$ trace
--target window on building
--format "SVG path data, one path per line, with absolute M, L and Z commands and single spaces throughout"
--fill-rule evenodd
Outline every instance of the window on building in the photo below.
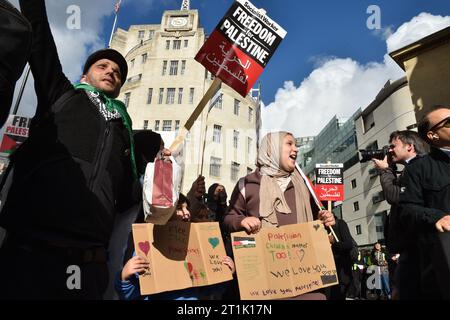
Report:
M 233 145 L 236 150 L 238 148 L 239 132 L 235 130 L 233 130 Z
M 251 122 L 252 122 L 253 116 L 253 108 L 249 107 L 248 112 L 248 121 Z
M 359 211 L 359 205 L 358 201 L 357 201 L 353 203 L 353 206 L 354 212 Z
M 153 39 L 155 32 L 154 30 L 150 30 L 149 33 L 149 38 L 150 40 Z
M 189 100 L 189 104 L 193 104 L 194 98 L 195 88 L 190 88 Z
M 239 110 L 240 106 L 239 105 L 240 101 L 236 99 L 234 99 L 234 113 L 235 115 L 239 115 Z
M 180 120 L 175 120 L 175 132 L 178 133 L 180 125 Z
M 140 39 L 144 38 L 145 34 L 145 30 L 139 30 L 138 33 L 138 38 Z
M 367 145 L 366 150 L 377 150 L 378 148 L 378 144 L 376 139 L 375 141 Z
M 378 176 L 379 175 L 379 171 L 375 168 L 370 168 L 368 174 L 369 172 L 369 177 L 372 178 L 374 178 Z
M 135 59 L 131 59 L 133 60 L 130 60 L 130 69 L 134 67 Z
M 354 180 L 351 180 L 351 189 L 355 189 L 357 185 L 356 183 L 356 179 L 352 179 Z
M 188 40 L 184 40 L 184 48 L 187 48 L 188 46 Z
M 148 128 L 148 123 L 149 121 L 148 120 L 144 120 L 143 127 L 144 130 L 147 130 Z
M 127 92 L 129 93 L 125 93 L 124 103 L 126 108 L 128 108 L 130 100 L 131 94 L 131 92 Z
M 178 91 L 179 89 L 178 94 L 178 104 L 182 104 L 183 94 L 183 88 L 179 88 Z
M 219 177 L 220 177 L 221 164 L 221 160 L 220 158 L 212 157 L 210 159 L 210 176 Z
M 142 78 L 142 74 L 137 74 L 139 75 L 136 75 L 127 79 L 127 82 L 132 83 L 140 81 Z
M 160 88 L 159 91 L 158 104 L 162 104 L 163 102 L 163 100 L 164 88 Z
M 247 152 L 250 153 L 250 151 L 252 148 L 252 138 L 248 137 L 247 138 Z
M 356 225 L 356 234 L 358 235 L 362 234 L 361 225 Z
M 376 232 L 383 233 L 384 229 L 383 226 L 376 226 Z
M 170 48 L 170 40 L 166 40 L 166 50 L 169 50 Z
M 151 104 L 152 100 L 153 88 L 148 88 L 147 103 L 147 104 Z
M 142 64 L 143 64 L 147 61 L 147 57 L 148 57 L 147 53 L 143 54 L 142 55 Z
M 221 132 L 222 126 L 218 125 L 214 125 L 213 130 L 213 142 L 217 142 L 220 143 L 221 139 Z
M 172 120 L 163 120 L 162 132 L 163 131 L 171 131 L 172 129 Z
M 240 164 L 235 162 L 232 162 L 231 165 L 231 179 L 232 181 L 236 181 L 239 178 Z
M 160 129 L 160 120 L 155 120 L 155 124 L 154 129 L 155 131 L 159 131 Z
M 170 66 L 169 75 L 177 75 L 178 67 L 178 61 L 170 61 Z
M 179 50 L 181 47 L 181 40 L 173 40 L 173 50 Z
M 166 104 L 174 104 L 175 98 L 175 88 L 167 88 Z
M 373 112 L 370 112 L 370 113 L 362 117 L 363 121 L 363 123 L 364 129 L 363 127 L 364 133 L 368 131 L 373 127 L 375 126 L 374 117 Z
M 166 74 L 167 68 L 167 62 L 165 59 L 163 62 L 162 72 L 162 76 L 164 76 Z
M 372 203 L 375 204 L 376 204 L 383 201 L 384 200 L 385 200 L 384 194 L 383 191 L 382 191 L 375 193 L 372 197 Z
M 222 109 L 223 105 L 223 94 L 221 93 L 213 103 L 213 107 L 218 109 Z
M 181 67 L 180 74 L 183 75 L 185 74 L 186 64 L 186 60 L 182 60 L 181 63 Z

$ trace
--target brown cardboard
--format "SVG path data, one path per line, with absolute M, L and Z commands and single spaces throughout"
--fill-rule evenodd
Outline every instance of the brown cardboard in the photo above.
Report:
M 327 233 L 320 221 L 283 226 L 278 228 L 263 228 L 257 234 L 249 235 L 244 232 L 232 233 L 232 244 L 241 298 L 245 300 L 252 299 L 261 300 L 276 299 L 294 297 L 298 295 L 333 285 L 338 283 L 336 269 Z
M 222 258 L 226 256 L 218 222 L 196 223 L 191 223 L 179 221 L 172 221 L 164 225 L 154 225 L 150 223 L 136 224 L 132 225 L 134 243 L 136 254 L 148 258 L 150 266 L 147 272 L 139 277 L 141 294 L 145 295 L 197 286 L 203 286 L 227 281 L 232 279 L 231 272 L 227 266 L 222 264 Z

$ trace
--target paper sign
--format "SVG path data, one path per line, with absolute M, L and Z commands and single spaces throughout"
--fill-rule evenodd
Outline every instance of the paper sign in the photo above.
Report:
M 315 190 L 318 197 L 320 201 L 343 201 L 344 199 L 343 167 L 343 164 L 316 164 L 315 172 L 316 176 L 316 185 Z
M 192 287 L 209 285 L 227 281 L 233 279 L 230 269 L 221 262 L 226 255 L 218 222 L 194 223 L 172 221 L 164 225 L 154 225 L 150 223 L 136 224 L 132 225 L 134 243 L 136 254 L 147 258 L 150 263 L 150 267 L 139 279 L 141 294 L 145 295 L 182 289 Z
M 26 140 L 29 134 L 29 130 L 31 118 L 14 115 L 10 115 L 5 125 L 4 133 L 2 141 L 0 147 L 0 153 L 10 154 L 22 143 Z
M 336 269 L 327 233 L 320 220 L 307 223 L 288 225 L 277 228 L 263 228 L 257 234 L 249 235 L 244 232 L 232 233 L 232 244 L 241 299 L 246 300 L 252 299 L 261 300 L 276 299 L 293 297 L 328 286 L 338 284 Z
M 286 31 L 275 22 L 269 18 L 263 10 L 260 10 L 247 0 L 237 0 L 232 5 L 195 57 L 205 68 L 235 90 L 244 97 L 253 86 L 265 67 L 278 46 L 286 34 Z

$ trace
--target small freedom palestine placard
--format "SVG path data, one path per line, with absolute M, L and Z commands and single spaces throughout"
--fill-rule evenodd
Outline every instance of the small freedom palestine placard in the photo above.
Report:
M 343 170 L 343 164 L 339 163 L 337 164 L 316 164 L 315 172 L 316 176 L 316 183 L 315 190 L 316 194 L 320 201 L 344 201 L 344 193 Z
M 13 153 L 21 143 L 22 143 L 28 138 L 30 125 L 32 118 L 19 116 L 20 115 L 10 115 L 7 120 L 4 127 L 5 127 L 3 138 L 0 145 L 0 153 L 8 154 L 8 155 Z

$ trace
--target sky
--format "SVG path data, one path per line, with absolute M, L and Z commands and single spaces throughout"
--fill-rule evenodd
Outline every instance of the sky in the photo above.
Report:
M 263 102 L 262 118 L 264 131 L 287 130 L 298 136 L 316 135 L 334 115 L 345 118 L 350 116 L 358 109 L 367 107 L 388 80 L 393 81 L 405 75 L 401 68 L 387 55 L 393 51 L 450 25 L 450 0 L 404 0 L 386 1 L 347 0 L 343 1 L 327 0 L 304 1 L 296 0 L 252 0 L 255 6 L 266 10 L 268 15 L 286 30 L 287 34 L 260 77 Z M 90 52 L 105 47 L 109 40 L 114 18 L 113 7 L 117 0 L 47 0 L 46 4 L 50 22 L 65 73 L 73 82 L 79 79 L 83 63 Z M 164 10 L 178 10 L 183 0 L 123 0 L 118 19 L 118 27 L 127 30 L 130 25 L 141 24 L 159 24 Z M 191 9 L 199 10 L 201 24 L 209 35 L 231 5 L 233 0 L 190 0 Z M 28 81 L 18 114 L 32 117 L 36 103 L 32 82 Z M 81 18 L 79 26 L 73 30 L 67 27 L 73 12 L 78 8 Z M 10 0 L 16 6 L 19 0 Z

